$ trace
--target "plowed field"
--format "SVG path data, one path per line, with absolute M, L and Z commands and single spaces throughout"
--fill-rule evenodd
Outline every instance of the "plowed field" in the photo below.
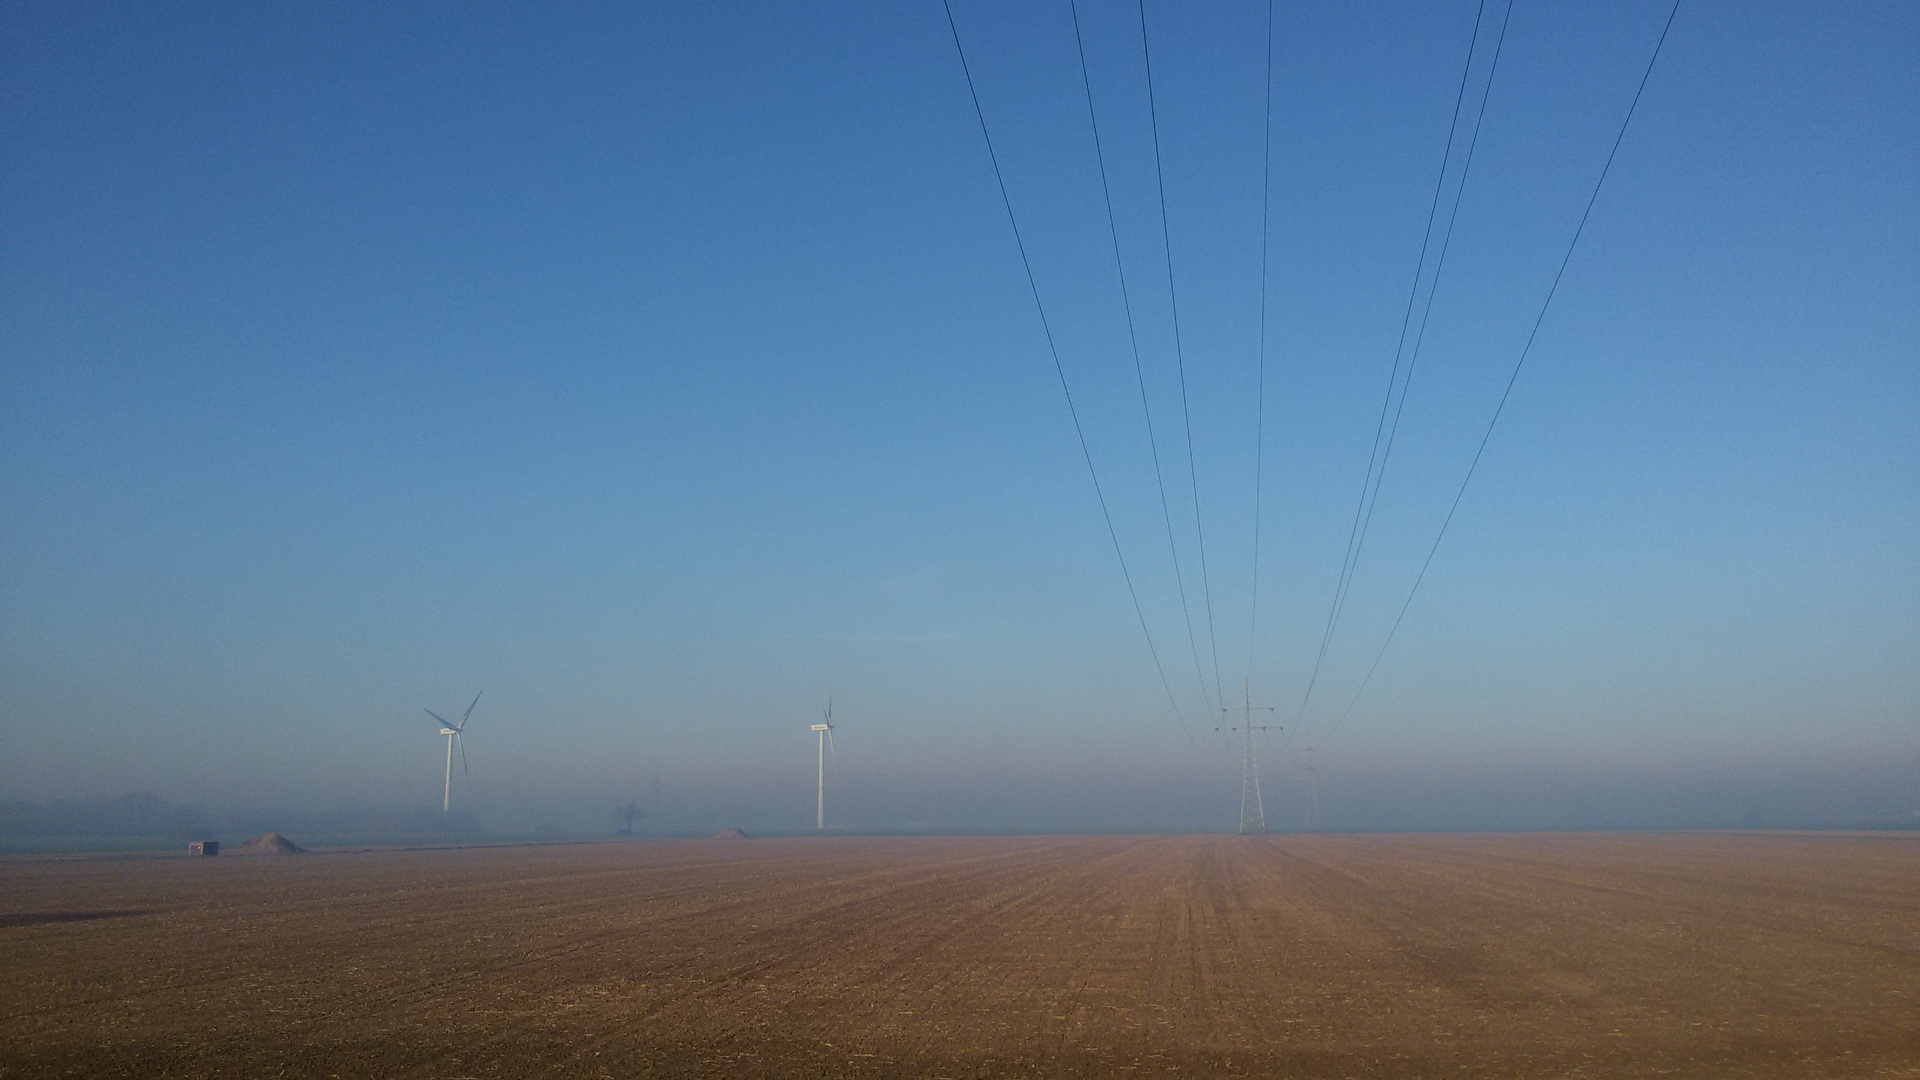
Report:
M 11 1076 L 1239 1076 L 1920 1076 L 1920 836 L 1567 835 L 1563 836 L 912 838 L 645 842 L 249 858 L 0 859 L 0 1075 Z

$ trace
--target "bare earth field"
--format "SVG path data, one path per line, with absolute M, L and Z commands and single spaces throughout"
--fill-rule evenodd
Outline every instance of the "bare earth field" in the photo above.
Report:
M 920 838 L 643 842 L 246 858 L 24 857 L 0 860 L 0 1076 L 1062 1076 L 1920 1076 L 1920 835 L 1653 835 Z

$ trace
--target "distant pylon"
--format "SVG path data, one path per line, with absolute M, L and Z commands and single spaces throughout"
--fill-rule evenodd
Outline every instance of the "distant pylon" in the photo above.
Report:
M 1317 789 L 1317 773 L 1314 765 L 1308 764 L 1304 769 L 1308 784 L 1311 803 L 1310 830 L 1318 833 L 1323 827 Z M 1305 750 L 1309 755 L 1314 748 L 1308 745 Z
M 1223 715 L 1236 711 L 1243 713 L 1242 720 L 1237 724 L 1222 723 L 1216 730 L 1228 732 L 1238 732 L 1243 735 L 1242 774 L 1242 791 L 1239 830 L 1243 834 L 1251 832 L 1265 833 L 1267 829 L 1254 744 L 1254 732 L 1284 730 L 1279 725 L 1252 725 L 1251 716 L 1254 711 L 1274 712 L 1273 707 L 1253 706 L 1250 700 L 1250 688 L 1243 683 L 1243 705 L 1240 709 L 1222 708 Z

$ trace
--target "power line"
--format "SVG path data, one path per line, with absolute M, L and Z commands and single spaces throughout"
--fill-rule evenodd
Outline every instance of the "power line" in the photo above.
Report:
M 1189 742 L 1194 742 L 1182 716 L 1154 644 L 1128 568 L 1078 414 L 1017 222 L 970 71 L 951 8 L 950 0 L 942 0 L 952 35 L 998 185 L 1057 375 L 1117 559 L 1151 656 L 1178 723 Z
M 1397 435 L 1397 430 L 1424 341 L 1424 335 L 1428 325 L 1469 175 L 1492 86 L 1497 70 L 1513 4 L 1509 0 L 1484 87 L 1458 185 L 1432 278 L 1429 283 L 1426 300 L 1409 359 L 1400 397 L 1382 454 L 1380 467 L 1374 483 L 1374 496 L 1369 505 L 1355 552 L 1356 565 L 1365 541 Z
M 1351 579 L 1360 529 L 1384 435 L 1388 411 L 1393 400 L 1406 338 L 1424 269 L 1457 128 L 1485 6 L 1485 0 L 1480 0 L 1473 31 L 1458 88 L 1441 167 L 1438 174 L 1403 323 L 1362 486 L 1333 600 L 1311 672 L 1296 715 L 1296 726 L 1304 714 L 1322 668 Z
M 1508 1 L 1476 115 L 1458 183 L 1432 276 L 1428 283 L 1426 300 L 1408 359 L 1399 397 L 1380 457 L 1379 467 L 1373 478 L 1373 488 L 1353 551 L 1352 564 L 1347 573 L 1347 586 L 1338 598 L 1338 612 L 1343 612 L 1378 502 L 1419 357 L 1461 205 L 1503 47 L 1513 5 Z M 1405 333 L 1403 325 L 1402 346 Z
M 1151 66 L 1149 39 L 1143 0 L 1138 0 L 1142 40 L 1163 234 L 1168 273 L 1169 295 L 1186 440 L 1200 560 L 1215 685 L 1215 701 L 1224 701 L 1219 671 L 1217 640 L 1215 633 L 1198 485 L 1178 314 L 1173 261 L 1171 251 L 1163 167 Z
M 1268 0 L 1266 53 L 1267 65 L 1263 138 L 1263 164 L 1260 305 L 1256 407 L 1256 441 L 1249 625 L 1248 680 L 1251 675 L 1257 643 L 1257 604 L 1259 577 L 1264 418 L 1264 392 L 1268 303 L 1268 261 L 1270 205 L 1274 3 Z
M 1100 174 L 1136 375 L 1167 537 L 1192 656 L 1204 699 L 1205 678 L 1201 666 L 1176 542 L 1151 413 L 1119 239 L 1086 59 L 1077 13 L 1077 0 L 1069 0 Z
M 1385 640 L 1350 702 L 1322 739 L 1332 734 L 1351 713 L 1373 676 L 1399 628 L 1421 584 L 1456 513 L 1532 347 L 1623 140 L 1677 14 L 1680 0 L 1674 0 L 1669 15 L 1574 233 L 1497 405 L 1446 516 L 1414 582 Z

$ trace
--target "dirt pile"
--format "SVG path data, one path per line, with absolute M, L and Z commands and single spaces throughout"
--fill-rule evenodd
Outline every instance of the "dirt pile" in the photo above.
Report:
M 712 838 L 727 840 L 740 840 L 753 839 L 750 835 L 738 827 L 729 827 L 716 833 Z
M 274 832 L 265 832 L 249 839 L 234 849 L 234 853 L 243 855 L 256 854 L 287 855 L 304 853 L 305 850 L 290 840 Z

